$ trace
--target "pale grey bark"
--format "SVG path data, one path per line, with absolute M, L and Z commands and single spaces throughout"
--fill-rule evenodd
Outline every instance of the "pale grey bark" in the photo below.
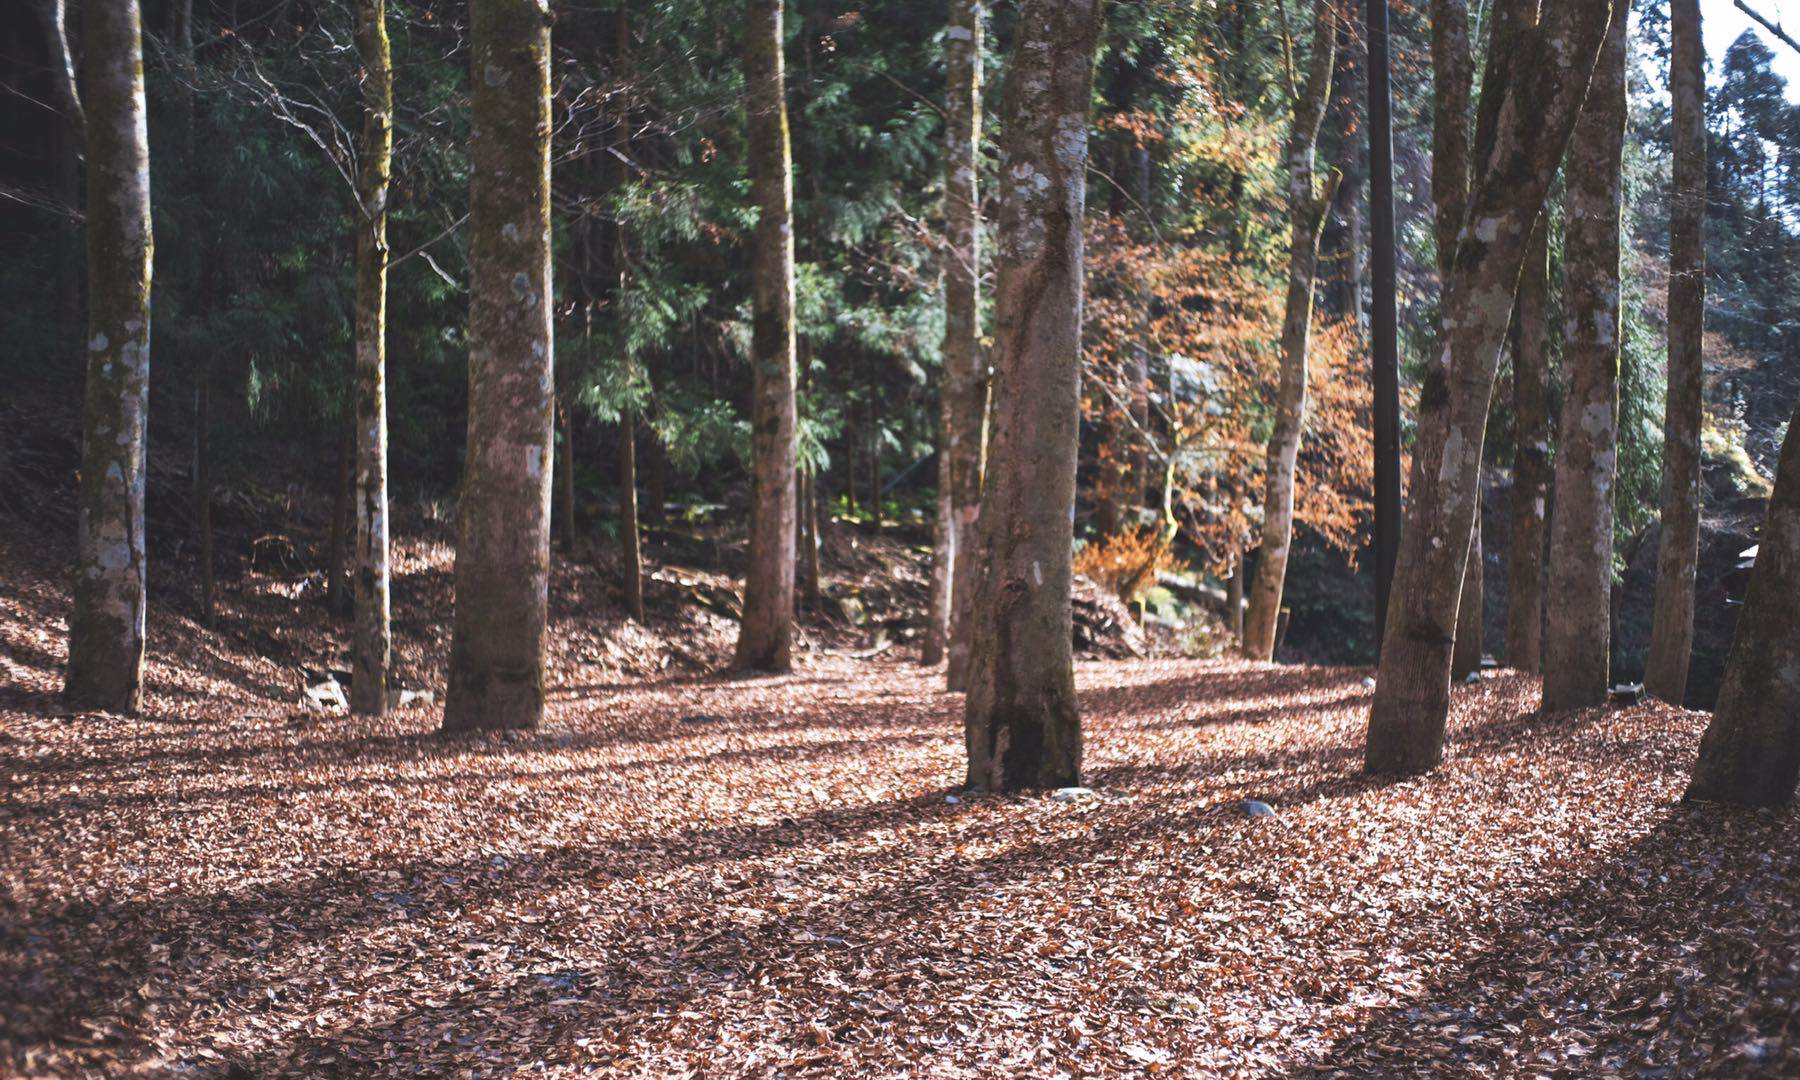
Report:
M 1516 306 L 1513 393 L 1515 432 L 1513 483 L 1510 498 L 1511 533 L 1508 554 L 1508 596 L 1504 653 L 1508 667 L 1535 675 L 1540 669 L 1542 628 L 1544 619 L 1544 548 L 1547 503 L 1549 498 L 1550 386 L 1547 213 L 1539 218 L 1520 281 Z M 1589 113 L 1603 92 L 1599 84 L 1603 73 L 1598 69 L 1570 149 L 1570 161 L 1578 154 Z
M 753 369 L 752 450 L 753 492 L 743 620 L 734 657 L 734 668 L 783 672 L 790 669 L 795 591 L 796 493 L 796 393 L 795 282 L 791 163 L 783 63 L 783 16 L 781 0 L 747 0 L 744 57 L 752 198 L 760 213 L 755 236 L 752 361 Z
M 1799 410 L 1790 421 L 1747 595 L 1738 622 L 1713 718 L 1705 732 L 1687 798 L 1767 806 L 1779 805 L 1791 800 L 1800 772 L 1800 620 L 1793 615 L 1794 598 L 1800 594 L 1800 414 Z
M 1670 273 L 1668 299 L 1668 371 L 1665 410 L 1660 530 L 1651 640 L 1645 667 L 1645 689 L 1649 694 L 1677 705 L 1684 702 L 1692 648 L 1701 502 L 1702 344 L 1705 310 L 1705 264 L 1704 231 L 1706 172 L 1703 54 L 1699 0 L 1671 0 L 1672 49 L 1670 70 L 1673 171 L 1670 204 Z
M 1000 211 L 996 256 L 996 384 L 980 528 L 980 569 L 973 610 L 965 720 L 969 784 L 993 789 L 1073 785 L 1080 779 L 1082 742 L 1072 665 L 1071 599 L 1074 495 L 1078 439 L 1085 180 L 1093 66 L 1101 22 L 1101 0 L 1025 0 L 1020 9 L 1003 95 Z
M 356 39 L 363 70 L 364 124 L 360 148 L 361 166 L 357 189 L 361 213 L 357 225 L 357 287 L 355 321 L 356 408 L 354 592 L 351 705 L 354 712 L 378 715 L 386 711 L 391 647 L 390 566 L 385 345 L 388 251 L 387 210 L 392 151 L 392 70 L 384 0 L 358 0 Z
M 86 4 L 87 213 L 89 319 L 83 443 L 78 514 L 76 575 L 64 696 L 71 706 L 133 714 L 142 704 L 146 586 L 144 535 L 145 442 L 149 381 L 152 255 L 150 180 L 139 4 L 134 0 Z
M 552 465 L 553 383 L 550 176 L 549 8 L 543 0 L 471 0 L 473 110 L 470 143 L 470 407 L 455 573 L 456 607 L 444 719 L 445 730 L 536 727 L 543 714 Z
M 1626 124 L 1628 39 L 1623 25 L 1610 32 L 1566 160 L 1563 365 L 1568 384 L 1559 426 L 1555 485 L 1557 510 L 1551 523 L 1543 662 L 1543 708 L 1553 710 L 1600 706 L 1608 699 L 1610 676 L 1612 567 L 1617 469 L 1619 370 L 1621 345 L 1622 163 Z
M 1316 145 L 1329 98 L 1336 39 L 1332 0 L 1315 0 L 1311 48 L 1304 83 L 1295 89 L 1285 155 L 1288 167 L 1289 269 L 1281 345 L 1282 358 L 1274 428 L 1268 444 L 1260 551 L 1242 625 L 1241 650 L 1250 659 L 1272 659 L 1293 529 L 1295 472 L 1305 423 L 1308 369 L 1320 235 L 1337 179 L 1335 174 L 1322 188 L 1315 178 Z
M 980 221 L 978 177 L 985 0 L 949 0 L 950 25 L 946 31 L 946 143 L 945 188 L 946 252 L 944 370 L 941 393 L 940 484 L 948 493 L 939 508 L 946 521 L 941 540 L 949 573 L 943 585 L 948 689 L 959 690 L 965 687 L 976 564 L 977 531 L 980 511 L 987 390 L 980 339 Z
M 1526 15 L 1537 11 L 1535 0 L 1498 0 L 1495 17 L 1514 26 L 1491 59 L 1484 87 L 1470 195 L 1444 289 L 1445 321 L 1434 357 L 1423 376 L 1407 509 L 1365 754 L 1368 771 L 1408 773 L 1434 768 L 1442 759 L 1456 614 L 1476 513 L 1481 453 L 1498 360 L 1512 314 L 1514 289 L 1556 165 L 1563 155 L 1614 8 L 1603 0 L 1544 6 L 1541 21 L 1527 25 Z

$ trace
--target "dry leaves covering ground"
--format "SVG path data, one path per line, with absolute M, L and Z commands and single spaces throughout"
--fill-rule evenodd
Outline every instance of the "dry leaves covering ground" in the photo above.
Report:
M 0 590 L 0 642 L 8 683 L 0 709 L 0 1071 L 32 1075 L 733 1075 L 1028 1076 L 1133 1074 L 1794 1075 L 1800 1068 L 1800 816 L 1679 805 L 1677 801 L 1703 717 L 1655 705 L 1538 719 L 1530 680 L 1503 675 L 1457 692 L 1452 761 L 1425 780 L 1379 785 L 1358 777 L 1366 672 L 1203 662 L 1085 662 L 1080 671 L 1094 799 L 962 796 L 958 701 L 909 664 L 815 657 L 793 677 L 733 681 L 686 676 L 655 683 L 596 675 L 575 651 L 559 651 L 554 707 L 543 731 L 515 737 L 439 738 L 430 707 L 374 721 L 300 713 L 290 686 L 159 608 L 152 623 L 181 653 L 156 655 L 146 719 L 54 715 L 63 600 L 50 586 L 12 580 Z M 1246 819 L 1236 802 L 1266 799 L 1278 816 Z

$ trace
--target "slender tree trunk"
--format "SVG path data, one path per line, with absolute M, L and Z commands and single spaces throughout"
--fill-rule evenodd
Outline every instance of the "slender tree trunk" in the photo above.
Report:
M 1794 597 L 1800 594 L 1800 413 L 1791 418 L 1778 465 L 1775 488 L 1759 539 L 1759 550 L 1744 605 L 1738 620 L 1714 715 L 1704 735 L 1687 798 L 1767 806 L 1781 805 L 1792 798 L 1800 772 L 1800 621 L 1793 616 Z
M 1314 177 L 1317 140 L 1329 97 L 1336 39 L 1331 0 L 1315 0 L 1313 42 L 1305 82 L 1292 104 L 1293 113 L 1285 150 L 1289 171 L 1288 206 L 1290 237 L 1289 272 L 1281 345 L 1282 356 L 1275 425 L 1268 446 L 1260 551 L 1240 637 L 1242 653 L 1253 660 L 1272 660 L 1293 528 L 1295 470 L 1305 422 L 1307 379 L 1320 236 L 1338 177 L 1335 173 L 1321 191 Z
M 391 167 L 393 95 L 390 50 L 385 19 L 385 0 L 358 0 L 356 41 L 363 68 L 364 121 L 358 194 L 361 212 L 357 235 L 356 354 L 356 520 L 351 707 L 358 714 L 377 715 L 386 712 L 391 654 L 390 566 L 388 502 L 385 345 L 388 248 L 387 205 Z
M 1231 568 L 1227 580 L 1227 629 L 1234 639 L 1241 643 L 1245 641 L 1246 627 L 1244 584 L 1244 573 L 1241 554 L 1234 548 L 1231 555 Z M 1268 659 L 1273 657 L 1274 643 L 1272 639 L 1270 647 Z M 1280 623 L 1279 612 L 1274 622 Z
M 1544 546 L 1550 475 L 1549 327 L 1547 213 L 1539 217 L 1520 280 L 1515 319 L 1517 333 L 1514 356 L 1515 451 L 1513 484 L 1510 499 L 1511 534 L 1508 555 L 1508 589 L 1505 655 L 1508 666 L 1533 675 L 1539 671 L 1543 620 Z M 1594 106 L 1604 71 L 1597 70 L 1570 153 L 1572 158 L 1582 152 L 1582 136 L 1587 114 Z M 1568 184 L 1572 189 L 1578 181 L 1570 174 Z
M 1082 741 L 1072 664 L 1072 528 L 1078 443 L 1085 175 L 1093 65 L 1103 11 L 1099 0 L 1026 0 L 1020 8 L 1004 91 L 1000 213 L 996 258 L 996 393 L 980 533 L 981 572 L 975 594 L 965 717 L 969 785 L 984 788 L 1058 787 L 1080 782 Z
M 65 0 L 37 0 L 36 7 L 51 63 L 51 81 L 55 105 L 63 121 L 53 127 L 51 149 L 56 197 L 69 218 L 57 223 L 54 276 L 59 325 L 73 329 L 79 317 L 80 298 L 81 234 L 78 216 L 81 198 L 81 146 L 85 138 L 85 117 L 77 85 L 76 68 L 68 36 L 68 13 Z
M 1614 6 L 1600 2 L 1544 6 L 1542 22 L 1510 32 L 1492 55 L 1476 136 L 1476 175 L 1445 288 L 1446 325 L 1420 388 L 1419 433 L 1412 459 L 1410 495 L 1364 758 L 1372 773 L 1410 773 L 1434 768 L 1442 759 L 1456 613 L 1476 515 L 1481 451 L 1499 356 L 1511 318 L 1514 290 L 1555 169 L 1567 144 Z M 1519 19 L 1535 0 L 1499 0 L 1495 17 Z
M 1676 705 L 1684 703 L 1692 646 L 1701 500 L 1702 352 L 1705 300 L 1704 222 L 1706 179 L 1703 54 L 1699 0 L 1671 0 L 1672 49 L 1671 72 L 1673 176 L 1671 207 L 1668 318 L 1668 377 L 1665 409 L 1660 541 L 1650 646 L 1645 667 L 1645 692 Z
M 980 339 L 980 211 L 978 186 L 982 75 L 985 34 L 985 0 L 950 0 L 950 26 L 946 33 L 946 162 L 945 166 L 946 274 L 942 447 L 948 466 L 939 481 L 948 489 L 946 542 L 952 554 L 947 592 L 947 687 L 958 691 L 966 685 L 971 612 L 977 567 L 977 534 L 980 511 L 987 390 Z
M 1560 418 L 1555 482 L 1556 510 L 1551 522 L 1543 665 L 1543 706 L 1546 711 L 1598 706 L 1608 699 L 1613 618 L 1612 591 L 1621 319 L 1622 158 L 1626 123 L 1628 40 L 1622 25 L 1609 32 L 1566 162 L 1564 261 L 1565 278 L 1563 367 L 1569 382 Z
M 1451 679 L 1459 682 L 1480 669 L 1484 643 L 1484 593 L 1483 558 L 1480 516 L 1478 509 L 1471 537 L 1458 603 L 1455 644 L 1452 652 Z
M 796 411 L 795 277 L 790 152 L 783 72 L 783 16 L 781 0 L 747 0 L 744 60 L 753 200 L 760 210 L 755 242 L 754 273 L 752 447 L 754 483 L 743 621 L 732 666 L 742 670 L 790 671 L 795 589 Z
M 1370 245 L 1370 286 L 1369 337 L 1371 357 L 1373 449 L 1376 651 L 1380 655 L 1391 608 L 1392 585 L 1398 554 L 1402 507 L 1399 419 L 1397 315 L 1396 233 L 1394 216 L 1391 78 L 1388 0 L 1365 0 L 1365 21 L 1368 55 L 1367 75 L 1370 161 L 1369 219 Z
M 627 407 L 620 413 L 620 455 L 619 460 L 621 558 L 625 604 L 630 616 L 640 624 L 646 621 L 643 587 L 643 575 L 637 491 L 636 444 L 636 411 Z
M 817 499 L 817 473 L 808 469 L 801 477 L 801 511 L 803 526 L 803 541 L 801 551 L 801 570 L 804 580 L 804 600 L 809 607 L 817 608 L 820 602 L 822 585 L 820 563 L 820 518 Z
M 141 707 L 146 595 L 144 532 L 145 436 L 149 383 L 152 247 L 148 151 L 139 5 L 135 0 L 86 3 L 87 205 L 89 332 L 78 528 L 77 570 L 64 695 L 70 706 L 133 714 Z
M 575 517 L 575 457 L 573 439 L 574 420 L 572 405 L 560 396 L 554 405 L 561 432 L 562 453 L 555 480 L 557 495 L 559 522 L 559 546 L 564 553 L 573 554 L 577 543 L 577 531 Z
M 543 714 L 553 408 L 550 188 L 549 10 L 542 0 L 471 0 L 472 78 L 470 257 L 470 396 L 468 446 L 460 506 L 455 586 L 456 607 L 444 718 L 445 730 L 536 727 Z
M 934 666 L 944 660 L 946 650 L 953 567 L 956 556 L 952 538 L 949 453 L 942 440 L 945 423 L 940 426 L 940 440 L 937 457 L 938 472 L 933 534 L 933 552 L 926 623 L 920 654 L 920 666 Z M 946 395 L 940 390 L 940 403 Z M 804 495 L 801 508 L 804 514 Z
M 202 624 L 211 630 L 215 621 L 215 594 L 214 539 L 211 510 L 212 505 L 211 418 L 210 396 L 211 364 L 203 364 L 195 391 L 194 424 L 193 500 L 201 585 L 200 612 Z

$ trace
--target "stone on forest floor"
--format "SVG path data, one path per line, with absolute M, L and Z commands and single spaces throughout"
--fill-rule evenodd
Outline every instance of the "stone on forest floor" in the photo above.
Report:
M 1471 671 L 1465 677 L 1463 681 L 1466 685 L 1478 685 L 1481 681 L 1481 676 L 1479 671 Z
M 1609 695 L 1610 702 L 1617 705 L 1634 705 L 1639 703 L 1643 694 L 1643 684 L 1639 683 L 1614 685 L 1610 690 Z
M 327 678 L 325 681 L 304 687 L 302 703 L 313 709 L 320 711 L 347 711 L 349 703 L 343 687 L 333 678 Z
M 1275 817 L 1275 811 L 1273 807 L 1262 801 L 1251 799 L 1245 799 L 1240 804 L 1240 808 L 1246 816 L 1254 818 L 1259 817 Z
M 1058 801 L 1076 801 L 1095 797 L 1095 793 L 1091 788 L 1080 786 L 1075 786 L 1057 789 L 1051 797 Z
M 678 722 L 683 724 L 698 725 L 721 723 L 725 722 L 725 718 L 717 715 L 698 713 L 681 716 Z
M 429 690 L 401 689 L 390 689 L 388 695 L 390 708 L 404 709 L 416 706 L 431 706 L 435 700 L 435 694 Z

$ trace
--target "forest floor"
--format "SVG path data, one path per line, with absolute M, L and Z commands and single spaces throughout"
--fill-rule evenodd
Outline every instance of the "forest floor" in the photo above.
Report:
M 632 662 L 654 643 L 574 615 L 599 578 L 559 571 L 551 712 L 534 734 L 441 738 L 434 704 L 369 721 L 302 708 L 298 667 L 331 664 L 337 627 L 282 574 L 253 575 L 230 590 L 219 633 L 204 632 L 166 595 L 153 604 L 149 702 L 142 719 L 62 714 L 55 700 L 67 607 L 63 562 L 29 537 L 0 534 L 0 1073 L 43 1075 L 873 1075 L 923 1076 L 1453 1074 L 1675 1076 L 1800 1074 L 1800 811 L 1750 812 L 1678 802 L 1705 716 L 1653 704 L 1540 718 L 1534 681 L 1504 672 L 1457 690 L 1447 765 L 1424 779 L 1382 784 L 1359 776 L 1368 671 L 1184 660 L 1083 661 L 1079 670 L 1091 798 L 963 793 L 959 701 L 896 647 L 869 659 L 819 647 L 790 676 L 731 680 L 699 669 L 729 638 L 709 620 L 671 629 L 695 663 Z M 396 593 L 403 676 L 429 686 L 447 633 L 447 557 L 440 545 L 407 543 Z M 1247 818 L 1244 798 L 1271 803 L 1274 817 Z

